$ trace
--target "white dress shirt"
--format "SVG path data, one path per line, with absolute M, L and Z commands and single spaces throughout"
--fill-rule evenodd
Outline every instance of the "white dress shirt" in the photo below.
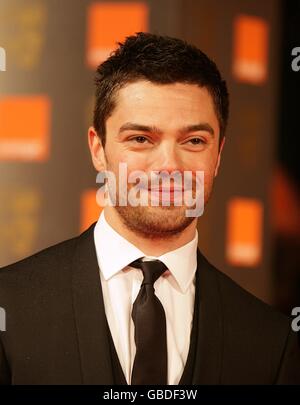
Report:
M 197 266 L 197 252 L 198 234 L 197 229 L 193 240 L 177 249 L 166 253 L 158 257 L 148 256 L 114 230 L 107 222 L 103 210 L 94 229 L 94 237 L 102 287 L 105 311 L 108 323 L 116 350 L 123 372 L 128 384 L 131 384 L 131 374 L 136 350 L 134 338 L 134 324 L 131 317 L 132 307 L 139 291 L 143 278 L 142 270 L 127 266 L 133 261 L 139 258 L 145 258 L 142 260 L 159 259 L 169 268 L 154 284 L 155 292 L 165 309 L 167 328 L 168 376 L 168 384 L 178 384 L 182 375 L 186 362 L 189 349 L 194 308 L 195 290 L 195 274 Z

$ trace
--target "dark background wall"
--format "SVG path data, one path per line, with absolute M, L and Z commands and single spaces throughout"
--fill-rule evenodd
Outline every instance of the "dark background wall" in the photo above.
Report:
M 282 33 L 280 42 L 281 56 L 279 62 L 280 72 L 279 113 L 277 118 L 278 128 L 276 139 L 276 158 L 277 168 L 273 183 L 273 193 L 272 197 L 273 205 L 272 227 L 274 239 L 274 245 L 272 267 L 274 278 L 274 302 L 276 306 L 287 313 L 291 313 L 291 308 L 299 306 L 300 298 L 300 189 L 299 139 L 299 105 L 300 83 L 300 63 L 298 63 L 298 71 L 294 71 L 291 67 L 291 61 L 296 57 L 291 55 L 291 51 L 300 45 L 300 1 L 296 0 L 282 1 L 281 8 Z

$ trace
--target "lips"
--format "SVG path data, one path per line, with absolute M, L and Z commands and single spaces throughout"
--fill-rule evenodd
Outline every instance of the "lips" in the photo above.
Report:
M 169 188 L 164 189 L 162 188 L 157 189 L 153 188 L 152 189 L 148 189 L 148 191 L 150 191 L 151 193 L 151 191 L 164 193 L 171 192 L 171 193 L 178 192 L 183 192 L 183 189 Z

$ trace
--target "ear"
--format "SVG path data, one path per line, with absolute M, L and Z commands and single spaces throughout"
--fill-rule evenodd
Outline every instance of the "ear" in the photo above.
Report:
M 216 177 L 217 176 L 220 164 L 222 151 L 225 143 L 225 136 L 224 136 L 221 143 L 219 150 L 217 161 L 217 163 L 215 169 L 214 177 Z
M 98 135 L 94 127 L 90 127 L 88 130 L 88 143 L 92 159 L 93 164 L 95 168 L 98 172 L 106 170 L 106 161 L 104 151 L 101 140 Z

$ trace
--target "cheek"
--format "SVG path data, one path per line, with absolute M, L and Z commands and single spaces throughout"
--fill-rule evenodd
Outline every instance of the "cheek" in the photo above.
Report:
M 196 165 L 196 168 L 192 168 L 199 171 L 204 171 L 205 175 L 205 177 L 213 177 L 214 175 L 216 165 L 217 161 L 217 158 L 218 157 L 211 154 L 202 159 L 200 157 L 199 160 Z
M 116 151 L 107 156 L 107 163 L 108 170 L 114 172 L 118 184 L 119 180 L 119 175 L 121 174 L 123 179 L 127 174 L 127 179 L 131 172 L 132 173 L 138 171 L 143 171 L 147 174 L 148 173 L 147 169 L 145 165 L 145 159 L 137 158 L 129 155 L 125 153 L 119 153 Z M 122 165 L 119 164 L 122 163 Z M 123 165 L 126 164 L 126 166 Z
M 143 171 L 147 172 L 147 162 L 144 155 L 143 157 L 141 154 L 124 151 L 121 153 L 119 153 L 118 158 L 118 162 L 123 162 L 127 164 L 127 168 L 128 172 L 129 173 L 133 171 Z
M 217 159 L 213 159 L 209 158 L 205 162 L 203 161 L 199 164 L 197 166 L 197 170 L 200 171 L 204 172 L 204 185 L 205 195 L 209 194 L 211 189 L 212 188 L 215 176 L 215 171 L 216 163 Z

